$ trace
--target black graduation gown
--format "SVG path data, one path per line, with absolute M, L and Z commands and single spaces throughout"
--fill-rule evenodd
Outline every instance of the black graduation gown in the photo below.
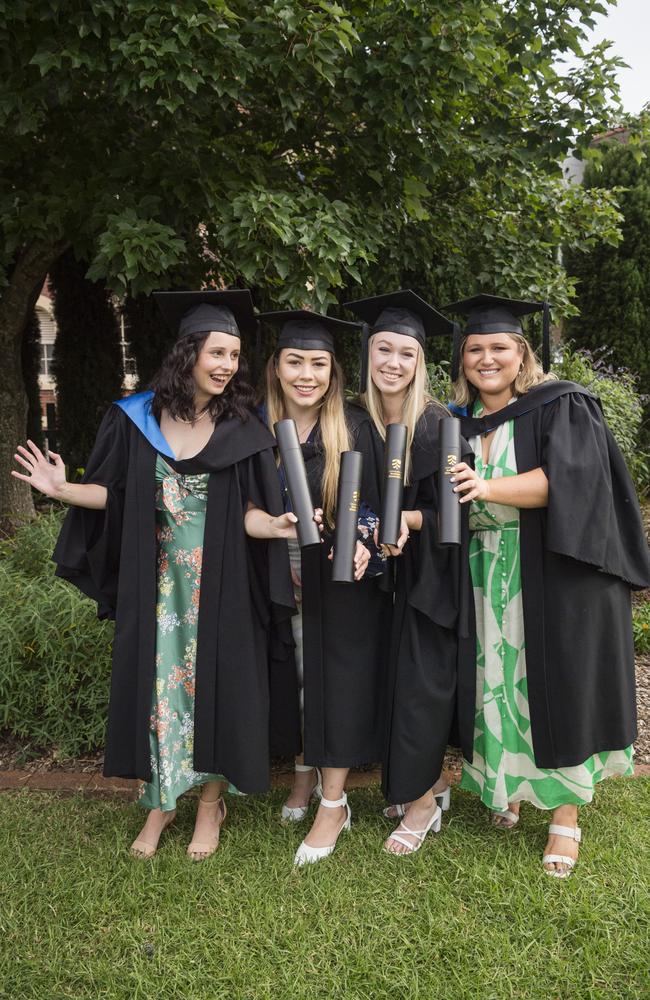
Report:
M 197 639 L 194 768 L 200 772 L 225 774 L 242 792 L 265 792 L 269 783 L 268 732 L 268 629 L 272 619 L 281 620 L 295 612 L 286 545 L 281 541 L 254 541 L 245 536 L 243 516 L 249 501 L 277 515 L 282 509 L 270 433 L 254 415 L 243 423 L 235 419 L 219 422 L 205 448 L 193 459 L 169 462 L 179 473 L 209 473 Z M 151 780 L 148 727 L 155 671 L 156 546 L 154 501 L 156 449 L 117 404 L 104 415 L 83 481 L 105 485 L 109 493 L 106 511 L 70 508 L 53 555 L 58 574 L 98 602 L 98 616 L 116 618 L 112 676 L 104 770 L 105 775 Z
M 488 432 L 506 420 L 514 419 L 514 443 L 519 473 L 542 467 L 550 482 L 547 508 L 520 510 L 521 571 L 529 705 L 536 766 L 548 769 L 576 765 L 598 752 L 626 748 L 636 739 L 634 652 L 631 618 L 630 590 L 650 586 L 650 557 L 633 484 L 615 440 L 605 422 L 597 398 L 577 384 L 559 381 L 541 384 L 504 409 L 485 418 L 461 418 L 465 437 Z M 463 643 L 459 684 L 459 725 L 464 756 L 472 760 L 475 705 L 475 642 Z
M 345 767 L 381 761 L 384 719 L 386 625 L 390 618 L 391 596 L 381 589 L 379 576 L 351 584 L 332 582 L 332 564 L 327 557 L 333 542 L 333 536 L 325 531 L 322 545 L 302 550 L 302 609 L 304 688 L 304 758 L 306 763 L 320 766 Z M 346 416 L 355 442 L 353 447 L 364 452 L 362 500 L 376 475 L 373 465 L 376 452 L 364 448 L 359 439 L 359 427 L 368 421 L 367 413 L 358 407 L 346 406 Z M 321 488 L 324 460 L 320 438 L 317 432 L 314 441 L 303 445 L 302 449 L 314 505 L 322 505 Z
M 422 531 L 412 532 L 401 556 L 388 561 L 394 592 L 387 684 L 387 703 L 382 782 L 384 795 L 392 803 L 411 801 L 423 795 L 440 776 L 455 710 L 458 644 L 458 631 L 467 631 L 467 608 L 461 600 L 461 592 L 467 592 L 467 562 L 458 548 L 439 546 L 437 540 L 436 471 L 439 459 L 438 428 L 440 418 L 448 415 L 444 408 L 431 404 L 418 423 L 411 452 L 411 480 L 404 490 L 404 510 L 422 510 Z M 372 423 L 370 427 L 379 466 L 379 456 L 383 456 L 384 444 Z M 464 551 L 467 546 L 467 517 L 464 513 Z

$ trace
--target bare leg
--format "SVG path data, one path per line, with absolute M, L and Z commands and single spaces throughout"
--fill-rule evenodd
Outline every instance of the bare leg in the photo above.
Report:
M 148 814 L 146 821 L 136 839 L 131 846 L 131 854 L 140 859 L 147 859 L 153 856 L 156 852 L 160 836 L 163 831 L 173 820 L 176 814 L 176 809 L 164 812 L 160 809 L 151 809 Z
M 433 796 L 438 795 L 445 791 L 449 787 L 450 783 L 449 779 L 446 773 L 443 771 L 440 776 L 431 789 Z M 385 810 L 385 815 L 391 818 L 398 818 L 398 813 L 396 805 L 391 805 Z M 404 809 L 408 810 L 413 803 L 409 802 L 404 804 Z
M 187 850 L 188 855 L 195 861 L 203 860 L 212 854 L 218 846 L 221 826 L 225 817 L 225 804 L 222 798 L 222 793 L 227 787 L 227 783 L 219 780 L 207 782 L 202 786 L 201 793 L 192 840 Z
M 316 814 L 313 824 L 304 842 L 311 847 L 325 847 L 333 844 L 336 840 L 347 815 L 345 807 L 329 808 L 320 806 Z M 324 767 L 322 771 L 323 777 L 323 797 L 332 800 L 336 800 L 342 797 L 349 769 Z
M 294 772 L 294 777 L 291 791 L 285 803 L 289 808 L 303 807 L 308 806 L 312 792 L 317 783 L 316 769 L 314 768 L 310 771 L 305 772 L 299 771 Z M 304 765 L 304 756 L 301 754 L 295 758 L 295 764 Z

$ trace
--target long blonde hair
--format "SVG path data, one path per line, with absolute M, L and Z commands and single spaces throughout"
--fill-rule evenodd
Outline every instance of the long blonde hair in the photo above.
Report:
M 407 444 L 404 477 L 405 483 L 409 483 L 411 456 L 411 450 L 418 422 L 427 407 L 432 404 L 442 405 L 430 394 L 428 375 L 422 347 L 417 343 L 417 357 L 415 374 L 407 389 L 403 403 L 400 423 L 407 425 Z M 386 439 L 386 429 L 380 392 L 372 379 L 370 363 L 369 365 L 365 391 L 360 395 L 360 401 L 366 409 L 382 439 Z M 374 337 L 370 337 L 368 351 Z
M 516 333 L 509 332 L 504 334 L 522 348 L 522 360 L 520 368 L 513 384 L 513 392 L 516 397 L 525 393 L 540 383 L 558 379 L 554 373 L 545 373 L 542 366 L 538 360 L 532 347 L 525 337 Z M 464 407 L 470 405 L 477 397 L 477 389 L 468 382 L 461 363 L 457 380 L 452 385 L 452 401 L 455 405 Z M 460 353 L 461 361 L 468 337 L 464 336 L 460 346 Z
M 325 460 L 321 486 L 323 516 L 329 528 L 334 528 L 341 452 L 350 450 L 352 445 L 350 432 L 345 418 L 343 393 L 344 377 L 340 366 L 333 354 L 329 387 L 320 403 L 319 426 Z M 267 361 L 265 378 L 266 386 L 266 408 L 268 425 L 272 432 L 274 423 L 287 417 L 284 397 L 276 369 L 281 352 L 277 351 Z

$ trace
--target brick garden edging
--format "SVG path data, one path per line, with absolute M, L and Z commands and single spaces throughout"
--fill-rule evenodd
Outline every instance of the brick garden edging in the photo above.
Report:
M 81 795 L 85 797 L 101 797 L 122 799 L 128 801 L 135 801 L 139 781 L 134 779 L 105 778 L 99 774 L 82 772 L 9 770 L 0 772 L 0 792 L 15 791 L 26 789 L 30 791 L 45 791 L 63 795 Z M 351 772 L 347 783 L 349 788 L 362 788 L 380 781 L 380 771 L 376 770 Z M 291 771 L 271 774 L 271 788 L 289 787 L 291 783 Z M 639 764 L 635 766 L 634 777 L 650 775 L 650 764 Z M 458 774 L 453 772 L 450 776 L 453 782 L 458 780 Z

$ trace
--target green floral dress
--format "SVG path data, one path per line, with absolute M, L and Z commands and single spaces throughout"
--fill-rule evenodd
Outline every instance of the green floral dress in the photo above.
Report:
M 541 809 L 552 810 L 563 804 L 584 804 L 592 801 L 595 783 L 611 775 L 633 773 L 632 746 L 623 750 L 598 753 L 579 765 L 554 769 L 540 769 L 535 764 L 527 693 L 526 660 L 521 582 L 518 508 L 479 501 L 470 503 L 470 562 L 476 611 L 477 641 L 477 680 L 473 762 L 464 761 L 461 786 L 477 794 L 492 811 L 504 812 L 510 803 L 526 801 Z M 488 463 L 483 462 L 481 437 L 470 439 L 478 474 L 485 479 L 517 475 L 514 442 L 514 421 L 508 421 L 497 429 L 491 442 Z M 474 413 L 479 416 L 483 407 L 476 406 Z
M 196 648 L 204 530 L 209 474 L 179 475 L 158 454 L 155 468 L 156 486 L 155 498 L 157 550 L 156 655 L 156 672 L 150 721 L 150 740 L 152 780 L 142 786 L 139 801 L 144 808 L 168 811 L 175 809 L 177 798 L 190 788 L 224 776 L 195 772 L 193 767 L 194 712 Z

